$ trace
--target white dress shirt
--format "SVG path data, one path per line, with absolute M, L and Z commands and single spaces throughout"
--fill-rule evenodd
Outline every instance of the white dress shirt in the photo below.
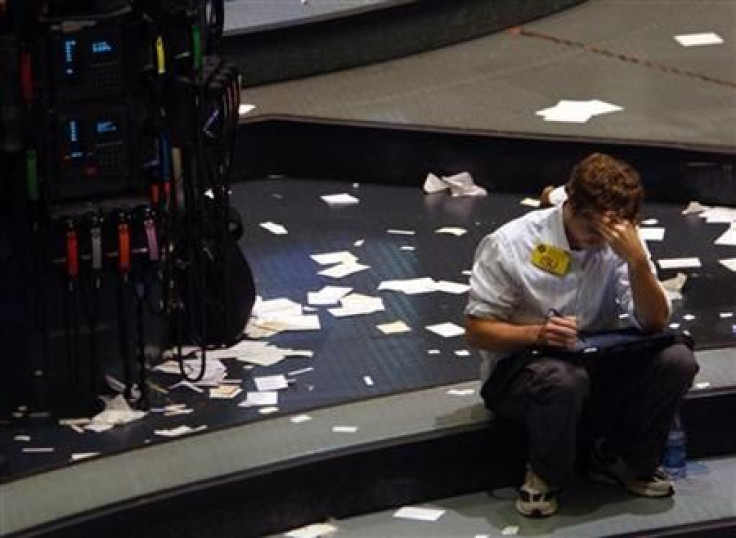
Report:
M 563 223 L 563 205 L 546 209 L 533 211 L 504 225 L 483 239 L 476 250 L 470 281 L 469 300 L 465 310 L 466 315 L 481 318 L 492 318 L 516 324 L 539 324 L 544 322 L 550 309 L 554 309 L 561 315 L 576 316 L 578 330 L 591 332 L 638 324 L 634 315 L 634 306 L 627 265 L 607 244 L 600 249 L 572 250 L 567 239 Z M 541 244 L 557 247 L 570 255 L 569 270 L 562 276 L 544 270 L 530 263 L 533 250 Z M 498 360 L 510 354 L 480 350 L 483 360 L 480 379 L 487 380 Z M 651 271 L 657 273 L 645 245 Z

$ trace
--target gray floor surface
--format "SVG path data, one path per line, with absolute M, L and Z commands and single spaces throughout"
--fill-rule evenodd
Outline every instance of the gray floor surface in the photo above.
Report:
M 690 524 L 710 520 L 736 517 L 736 458 L 718 458 L 689 462 L 687 478 L 676 481 L 677 495 L 667 499 L 649 499 L 633 497 L 614 486 L 596 484 L 581 478 L 561 500 L 560 512 L 554 517 L 536 520 L 523 517 L 516 512 L 513 506 L 516 491 L 506 489 L 442 499 L 416 507 L 444 510 L 437 522 L 395 518 L 396 509 L 347 519 L 328 522 L 337 529 L 333 536 L 406 538 L 413 537 L 461 537 L 474 538 L 516 535 L 528 537 L 548 536 L 570 538 L 599 537 L 628 533 L 641 534 L 648 529 Z
M 499 134 L 506 136 L 601 141 L 728 151 L 736 149 L 736 66 L 732 44 L 736 38 L 736 0 L 593 0 L 525 26 L 522 33 L 508 31 L 400 59 L 297 80 L 244 89 L 243 101 L 257 106 L 244 120 L 274 117 L 292 117 L 348 123 L 388 124 L 397 127 Z M 601 100 L 624 108 L 620 111 L 594 117 L 584 124 L 547 122 L 534 112 L 554 106 L 561 100 Z M 715 31 L 726 43 L 722 45 L 683 48 L 674 40 L 675 35 Z

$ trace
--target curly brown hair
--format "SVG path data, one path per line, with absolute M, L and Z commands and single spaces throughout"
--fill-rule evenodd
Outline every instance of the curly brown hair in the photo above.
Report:
M 602 153 L 594 153 L 586 157 L 575 166 L 566 185 L 566 190 L 571 208 L 575 214 L 613 212 L 621 218 L 634 222 L 637 220 L 644 194 L 639 174 L 635 168 L 623 161 Z

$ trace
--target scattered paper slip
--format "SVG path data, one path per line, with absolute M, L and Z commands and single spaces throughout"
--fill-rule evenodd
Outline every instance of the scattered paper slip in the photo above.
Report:
M 349 287 L 333 286 L 324 286 L 321 290 L 314 292 L 308 292 L 308 304 L 313 305 L 332 305 L 336 304 L 346 295 L 351 292 L 353 288 Z
M 225 385 L 210 389 L 209 397 L 212 399 L 232 399 L 239 395 L 242 391 L 242 388 L 235 386 L 229 385 Z M 178 411 L 177 414 L 181 414 L 181 411 Z
M 364 383 L 368 386 L 374 386 L 374 384 L 373 380 L 371 376 L 365 375 L 367 376 L 363 376 Z
M 710 207 L 703 205 L 696 201 L 691 201 L 688 205 L 682 212 L 683 215 L 694 214 L 703 212 L 711 208 Z
M 341 278 L 370 268 L 370 266 L 358 263 L 344 263 L 342 264 L 335 265 L 318 273 L 320 275 L 332 278 Z
M 416 232 L 412 230 L 392 229 L 388 229 L 387 228 L 386 233 L 396 235 L 415 235 Z
M 237 405 L 242 407 L 265 406 L 278 405 L 278 392 L 274 391 L 262 392 L 257 392 L 251 391 L 246 393 L 246 399 Z
M 462 327 L 450 322 L 443 323 L 426 326 L 426 329 L 434 333 L 447 338 L 452 337 L 460 336 L 465 334 L 465 329 Z
M 54 452 L 54 448 L 50 447 L 24 447 L 22 450 L 23 453 L 52 453 Z
M 457 356 L 461 357 L 465 357 L 470 356 L 470 352 L 468 350 L 462 349 L 460 350 L 455 350 L 454 353 Z
M 641 227 L 637 230 L 640 238 L 644 241 L 663 241 L 665 233 L 665 228 L 659 227 L 647 227 L 641 228 Z
M 657 261 L 661 269 L 696 268 L 701 268 L 701 263 L 698 257 L 686 257 L 684 258 L 658 259 Z
M 238 110 L 239 115 L 244 115 L 250 112 L 256 108 L 256 105 L 252 104 L 243 103 L 239 105 Z
M 395 518 L 416 520 L 425 521 L 430 521 L 434 522 L 439 520 L 446 511 L 443 509 L 436 509 L 416 507 L 402 507 L 393 514 Z
M 263 376 L 253 378 L 259 393 L 265 392 L 286 389 L 288 388 L 288 382 L 286 378 L 283 374 Z
M 466 172 L 461 172 L 451 176 L 438 177 L 430 172 L 425 179 L 423 189 L 428 195 L 446 190 L 450 191 L 451 196 L 455 197 L 464 196 L 483 196 L 487 195 L 486 189 L 475 184 L 470 173 Z
M 640 225 L 651 226 L 658 224 L 659 221 L 655 218 L 648 218 L 650 219 L 643 220 Z
M 736 224 L 731 224 L 729 228 L 720 236 L 714 241 L 714 244 L 719 245 L 725 245 L 732 246 L 736 245 Z
M 82 453 L 75 453 L 71 454 L 70 460 L 73 461 L 77 461 L 94 457 L 98 456 L 101 453 L 97 452 L 86 452 Z
M 332 432 L 337 433 L 355 433 L 359 430 L 357 426 L 333 426 L 332 428 Z
M 264 407 L 260 407 L 257 412 L 262 415 L 266 415 L 276 413 L 279 411 L 279 408 L 275 406 L 268 406 Z
M 206 429 L 206 425 L 201 425 L 197 427 L 193 428 L 186 425 L 183 425 L 175 428 L 155 430 L 154 433 L 157 435 L 164 437 L 177 437 L 191 433 L 202 431 Z
M 457 236 L 462 236 L 466 234 L 467 230 L 463 228 L 457 227 L 444 227 L 436 230 L 435 229 L 435 233 L 440 234 L 447 234 Z
M 704 33 L 684 34 L 674 36 L 674 38 L 682 47 L 701 46 L 721 44 L 725 41 L 717 34 L 712 32 L 708 32 Z
M 284 536 L 291 538 L 324 538 L 332 534 L 336 533 L 338 529 L 333 525 L 325 523 L 318 524 L 311 524 L 307 526 L 287 532 Z
M 320 265 L 349 264 L 357 262 L 358 259 L 355 255 L 348 251 L 339 251 L 335 252 L 332 252 L 310 255 L 311 258 Z
M 445 393 L 449 395 L 460 396 L 469 396 L 475 394 L 475 389 L 450 389 Z
M 586 123 L 591 117 L 603 114 L 621 111 L 623 108 L 617 105 L 598 100 L 581 101 L 571 100 L 560 100 L 556 105 L 536 112 L 535 114 L 544 118 L 544 121 L 555 122 Z
M 400 333 L 411 332 L 412 329 L 401 320 L 396 320 L 398 321 L 388 323 L 380 324 L 376 326 L 382 333 L 387 334 L 396 334 Z
M 276 235 L 283 235 L 288 234 L 287 229 L 282 225 L 277 223 L 271 222 L 265 222 L 258 224 L 263 228 L 272 233 Z
M 418 278 L 397 280 L 389 280 L 381 282 L 378 287 L 378 291 L 387 290 L 401 292 L 410 295 L 433 292 L 436 291 L 434 279 L 427 277 Z
M 400 250 L 405 251 L 412 251 L 416 250 L 416 247 L 409 245 L 402 245 L 401 247 L 400 245 Z
M 321 196 L 322 200 L 331 205 L 350 205 L 359 203 L 359 199 L 349 194 L 345 193 L 339 193 L 341 194 L 325 195 Z
M 734 313 L 732 312 L 720 312 L 719 315 L 720 319 L 732 318 L 734 315 Z
M 519 534 L 520 528 L 519 526 L 507 526 L 502 529 L 501 534 L 504 536 L 514 536 Z
M 451 282 L 449 281 L 439 281 L 434 283 L 434 289 L 437 291 L 454 294 L 463 294 L 469 291 L 470 287 L 468 284 Z
M 298 424 L 310 421 L 313 420 L 311 416 L 305 414 L 301 414 L 290 418 L 290 422 L 295 423 L 293 424 Z
M 539 199 L 529 198 L 528 197 L 521 200 L 520 204 L 529 207 L 537 208 L 540 207 L 541 203 Z

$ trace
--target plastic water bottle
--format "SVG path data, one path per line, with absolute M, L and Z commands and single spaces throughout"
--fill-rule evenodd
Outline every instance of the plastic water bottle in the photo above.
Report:
M 664 469 L 671 478 L 675 480 L 685 478 L 687 474 L 686 469 L 687 450 L 686 449 L 686 435 L 681 422 L 679 415 L 676 415 L 670 431 L 669 431 L 664 453 L 663 464 Z

